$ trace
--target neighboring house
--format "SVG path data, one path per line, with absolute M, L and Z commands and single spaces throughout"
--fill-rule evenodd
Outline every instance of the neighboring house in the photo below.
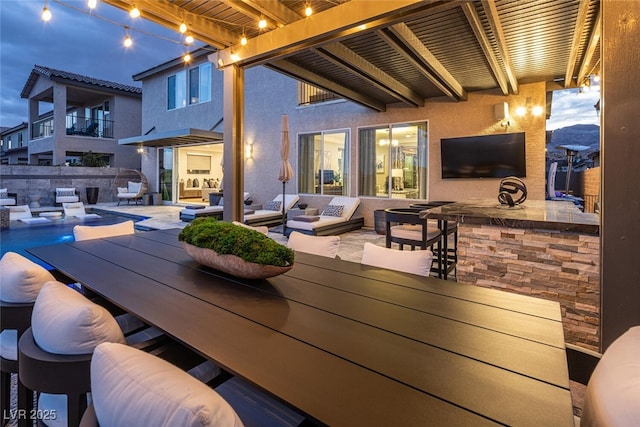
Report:
M 471 197 L 497 197 L 498 179 L 443 180 L 440 161 L 440 142 L 441 138 L 522 132 L 526 134 L 526 180 L 531 199 L 545 199 L 545 115 L 511 119 L 507 129 L 495 112 L 495 106 L 507 102 L 512 108 L 529 103 L 544 105 L 546 98 L 545 82 L 521 85 L 519 95 L 504 96 L 496 91 L 471 92 L 466 101 L 455 103 L 435 100 L 422 107 L 413 108 L 394 105 L 381 112 L 345 100 L 262 66 L 244 70 L 244 190 L 250 193 L 255 203 L 264 204 L 282 192 L 282 183 L 277 179 L 280 161 L 281 115 L 289 115 L 291 149 L 289 158 L 294 170 L 294 178 L 286 186 L 287 193 L 297 193 L 313 205 L 322 206 L 334 195 L 359 196 L 362 200 L 361 211 L 368 225 L 373 225 L 373 209 L 393 206 L 407 206 L 413 200 L 462 200 Z M 141 168 L 149 180 L 151 191 L 162 191 L 165 200 L 175 202 L 206 200 L 205 181 L 222 179 L 224 75 L 207 57 L 213 49 L 204 48 L 192 53 L 192 61 L 186 65 L 180 57 L 133 76 L 134 80 L 143 82 L 142 134 L 120 140 L 121 145 L 146 146 Z
M 28 164 L 28 159 L 27 148 L 29 139 L 28 136 L 28 122 L 24 122 L 11 128 L 3 128 L 0 134 L 1 138 L 0 157 L 0 164 Z
M 35 65 L 21 93 L 21 97 L 29 100 L 29 110 L 27 156 L 29 165 L 48 165 L 81 164 L 83 154 L 91 152 L 100 156 L 104 164 L 114 167 L 140 168 L 140 157 L 134 148 L 118 145 L 118 139 L 140 134 L 141 108 L 141 88 L 89 77 L 41 66 Z

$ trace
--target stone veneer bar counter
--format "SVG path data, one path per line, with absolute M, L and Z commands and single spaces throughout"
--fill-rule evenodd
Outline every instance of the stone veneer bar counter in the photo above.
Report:
M 511 208 L 501 204 L 497 200 L 479 199 L 445 205 L 422 212 L 424 217 L 457 222 L 459 226 L 457 276 L 458 282 L 510 291 L 556 301 L 561 303 L 566 342 L 597 350 L 599 341 L 600 283 L 600 261 L 599 218 L 596 214 L 582 213 L 572 202 L 558 201 L 529 200 L 521 205 Z

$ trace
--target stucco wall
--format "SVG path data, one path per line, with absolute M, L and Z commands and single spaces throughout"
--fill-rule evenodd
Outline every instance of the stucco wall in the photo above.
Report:
M 545 105 L 545 83 L 520 85 L 520 94 L 506 97 L 496 92 L 470 93 L 467 101 L 457 103 L 446 100 L 429 100 L 423 108 L 410 108 L 402 106 L 390 106 L 386 112 L 378 113 L 349 102 L 338 102 L 297 108 L 297 82 L 287 77 L 261 67 L 245 71 L 245 140 L 253 143 L 253 158 L 245 162 L 245 189 L 255 195 L 256 202 L 263 203 L 282 191 L 282 184 L 277 180 L 280 137 L 280 118 L 282 114 L 289 114 L 291 146 L 290 160 L 297 176 L 297 135 L 303 133 L 349 128 L 351 133 L 350 162 L 353 178 L 350 187 L 351 195 L 357 195 L 357 136 L 359 127 L 423 121 L 428 121 L 429 141 L 429 153 L 428 200 L 464 200 L 470 198 L 496 198 L 500 179 L 487 179 L 441 180 L 440 139 L 446 137 L 468 136 L 509 132 L 526 132 L 527 174 L 526 181 L 531 199 L 545 199 L 545 115 L 537 117 L 511 118 L 511 125 L 506 131 L 495 118 L 494 105 L 503 102 L 508 102 L 512 117 L 517 106 L 526 104 L 528 98 L 531 105 Z M 369 198 L 363 197 L 359 214 L 365 217 L 365 226 L 373 226 L 373 210 L 393 206 L 407 206 L 412 200 Z M 300 195 L 302 199 L 314 207 L 323 207 L 331 196 Z M 288 193 L 297 192 L 297 177 L 285 187 Z

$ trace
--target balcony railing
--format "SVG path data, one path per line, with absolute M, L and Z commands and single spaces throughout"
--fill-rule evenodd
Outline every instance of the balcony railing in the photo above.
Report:
M 332 93 L 320 88 L 301 82 L 299 82 L 298 87 L 298 105 L 307 105 L 319 103 L 338 99 L 342 99 L 340 97 Z
M 96 119 L 79 119 L 72 116 L 67 116 L 67 123 L 72 125 L 66 128 L 66 135 L 75 135 L 92 137 L 113 138 L 113 127 L 114 123 L 112 120 Z M 72 120 L 76 119 L 76 121 Z
M 70 126 L 66 128 L 66 134 L 71 135 L 106 138 L 113 138 L 114 121 L 110 120 L 98 119 L 84 119 L 68 115 L 65 122 Z M 54 134 L 54 121 L 53 117 L 42 119 L 32 123 L 31 139 L 35 139 L 49 137 Z

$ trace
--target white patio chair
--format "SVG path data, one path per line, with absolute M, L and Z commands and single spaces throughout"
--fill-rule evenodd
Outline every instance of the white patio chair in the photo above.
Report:
M 289 236 L 287 246 L 294 250 L 311 254 L 323 256 L 331 258 L 336 258 L 340 243 L 340 236 L 318 236 L 308 235 L 295 231 L 293 231 Z
M 367 241 L 364 245 L 361 263 L 367 265 L 388 269 L 429 277 L 434 254 L 429 250 L 404 251 L 378 246 Z

